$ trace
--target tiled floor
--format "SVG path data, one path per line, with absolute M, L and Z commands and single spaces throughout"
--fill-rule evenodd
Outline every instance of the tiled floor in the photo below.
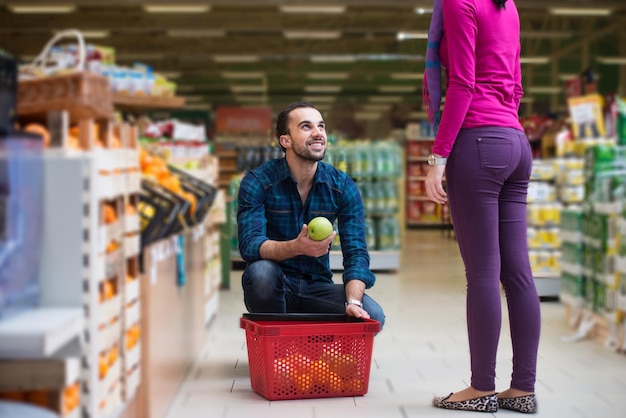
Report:
M 210 326 L 206 345 L 196 365 L 182 386 L 167 418 L 213 417 L 218 418 L 344 418 L 349 416 L 396 418 L 458 416 L 471 413 L 441 410 L 431 406 L 432 395 L 443 395 L 466 387 L 469 375 L 469 365 L 464 314 L 465 290 L 463 270 L 455 241 L 437 231 L 411 230 L 407 232 L 399 272 L 378 274 L 377 284 L 368 292 L 385 307 L 387 319 L 385 329 L 375 337 L 369 388 L 366 396 L 269 402 L 251 390 L 244 330 L 239 328 L 239 319 L 244 309 L 239 283 L 241 271 L 232 271 L 231 289 L 221 293 L 219 313 Z M 566 323 L 565 307 L 558 302 L 542 302 L 543 327 L 536 389 L 539 405 L 539 417 L 583 417 L 626 418 L 626 356 L 610 351 L 595 341 L 564 342 L 562 338 L 575 333 Z M 497 370 L 497 390 L 506 389 L 509 381 L 511 352 L 508 332 L 505 326 L 502 333 Z M 495 415 L 516 415 L 510 411 L 498 411 Z

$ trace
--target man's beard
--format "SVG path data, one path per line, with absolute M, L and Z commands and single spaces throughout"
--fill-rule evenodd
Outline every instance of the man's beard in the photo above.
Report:
M 300 149 L 294 147 L 293 149 L 294 153 L 298 156 L 299 159 L 306 161 L 313 162 L 317 162 L 323 160 L 326 152 L 327 148 L 324 148 L 324 151 L 320 154 L 311 152 L 306 146 Z

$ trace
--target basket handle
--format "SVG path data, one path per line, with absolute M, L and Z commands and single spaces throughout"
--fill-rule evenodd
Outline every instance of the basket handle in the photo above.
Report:
M 76 70 L 81 71 L 85 71 L 85 66 L 86 50 L 84 38 L 80 30 L 74 29 L 67 29 L 58 33 L 49 40 L 39 55 L 33 60 L 31 65 L 35 67 L 45 69 L 51 48 L 61 39 L 69 37 L 75 37 L 78 42 L 78 61 L 76 66 Z

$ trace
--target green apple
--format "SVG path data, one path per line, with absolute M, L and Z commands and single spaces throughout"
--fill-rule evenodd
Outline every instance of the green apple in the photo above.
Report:
M 321 241 L 329 237 L 333 231 L 333 227 L 331 223 L 327 218 L 323 217 L 317 217 L 308 222 L 308 236 L 312 239 L 316 241 Z

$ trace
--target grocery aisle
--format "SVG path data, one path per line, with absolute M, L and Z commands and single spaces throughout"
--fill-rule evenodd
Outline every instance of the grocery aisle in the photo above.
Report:
M 251 390 L 244 331 L 239 328 L 239 318 L 244 310 L 239 282 L 241 271 L 233 271 L 231 277 L 232 289 L 221 292 L 219 313 L 211 324 L 205 346 L 198 361 L 181 388 L 167 418 L 213 417 L 218 418 L 293 418 L 343 418 L 347 416 L 396 418 L 460 416 L 473 416 L 470 412 L 440 410 L 429 405 L 434 394 L 441 395 L 464 388 L 469 377 L 469 364 L 464 316 L 465 293 L 463 271 L 455 241 L 438 231 L 408 230 L 404 244 L 400 271 L 392 274 L 378 274 L 377 284 L 370 292 L 385 308 L 387 316 L 386 328 L 375 337 L 369 389 L 365 396 L 357 397 L 269 402 Z M 564 306 L 557 302 L 542 302 L 543 328 L 539 362 L 537 391 L 540 417 L 593 417 L 614 418 L 623 417 L 626 409 L 626 357 L 607 350 L 599 342 L 587 341 L 572 343 L 564 342 L 562 338 L 574 333 L 566 324 Z M 497 370 L 497 390 L 503 390 L 508 386 L 511 354 L 508 331 L 502 333 Z M 516 415 L 510 411 L 498 411 L 495 415 Z

